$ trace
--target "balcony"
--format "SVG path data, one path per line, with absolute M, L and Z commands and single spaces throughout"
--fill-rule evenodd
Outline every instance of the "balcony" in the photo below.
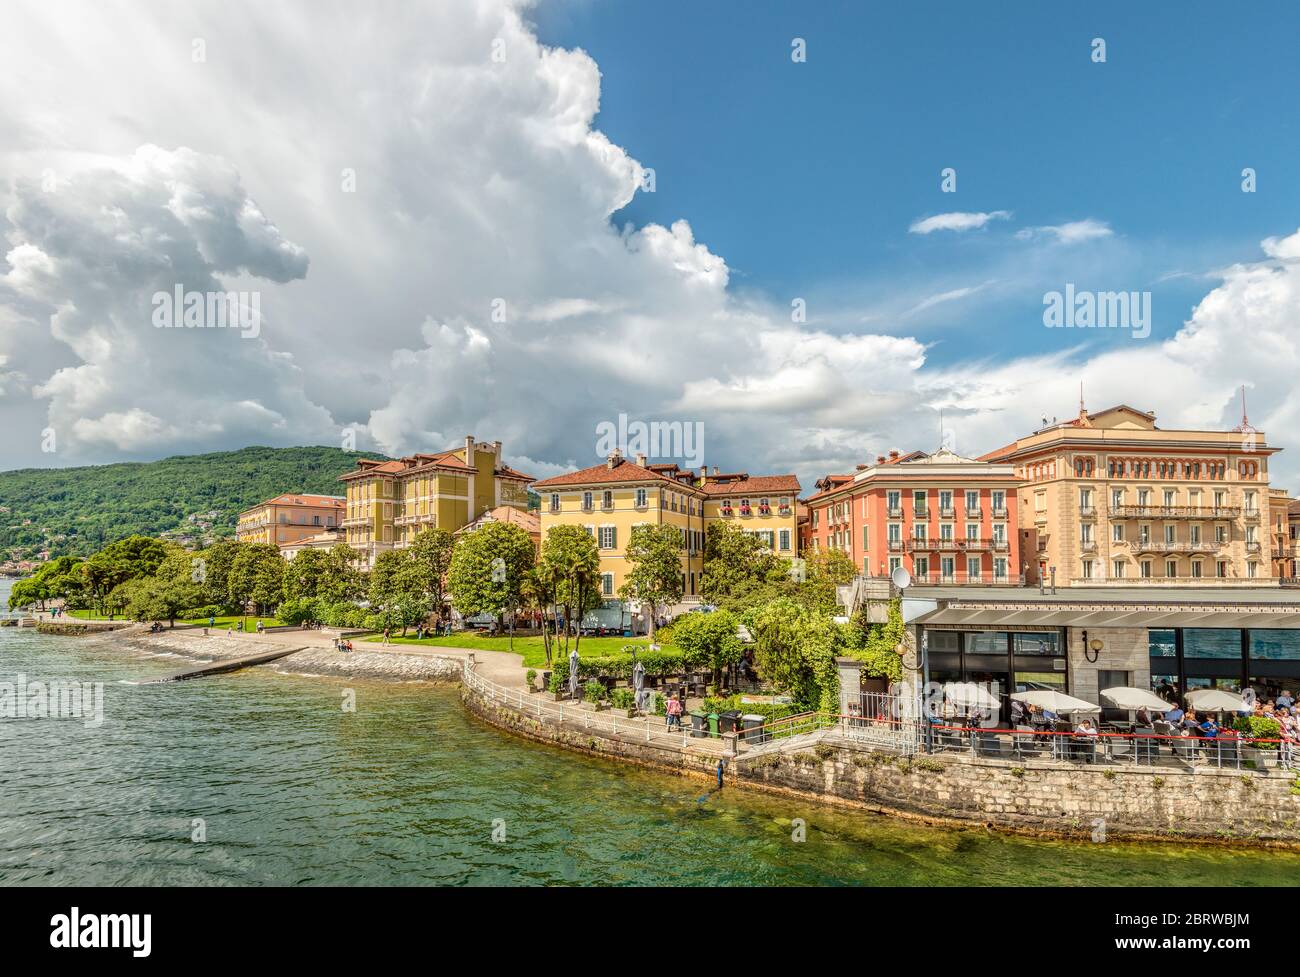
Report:
M 730 517 L 735 513 L 733 507 L 729 505 L 721 506 L 720 512 L 722 516 L 726 517 Z
M 1258 521 L 1261 516 L 1261 510 L 1257 508 L 1246 508 L 1244 511 L 1244 517 L 1249 521 Z
M 1212 542 L 1171 541 L 1151 541 L 1147 540 L 1130 544 L 1135 553 L 1150 553 L 1154 554 L 1175 553 L 1214 553 L 1224 544 Z
M 1079 506 L 1079 517 L 1082 519 L 1086 519 L 1091 520 L 1096 518 L 1097 514 L 1097 509 L 1093 506 L 1089 505 L 1085 506 Z
M 901 505 L 891 505 L 887 507 L 887 515 L 889 518 L 900 519 L 903 517 L 903 510 Z
M 912 512 L 915 519 L 929 519 L 929 510 L 928 506 L 914 506 Z
M 562 509 L 561 505 L 557 504 L 551 504 L 548 510 L 551 514 L 555 514 L 560 513 Z
M 927 552 L 931 552 L 937 549 L 936 541 L 928 539 L 914 539 L 907 540 L 906 548 L 908 553 Z
M 932 571 L 926 574 L 912 573 L 912 586 L 1005 586 L 1012 587 L 1025 585 L 1024 575 L 1016 574 L 997 574 L 982 571 L 975 574 L 959 571 L 948 573 L 940 571 Z
M 992 510 L 992 516 L 996 519 L 1004 519 L 1008 517 L 1008 509 L 1005 507 L 994 507 Z
M 980 538 L 967 538 L 960 540 L 960 549 L 967 551 L 972 551 L 976 552 L 990 550 L 993 540 Z
M 960 548 L 957 539 L 950 537 L 946 538 L 942 537 L 938 540 L 936 548 L 942 551 L 956 551 Z
M 952 505 L 946 506 L 940 505 L 939 510 L 939 516 L 943 519 L 951 519 L 955 518 L 955 509 Z
M 1096 553 L 1098 549 L 1098 544 L 1096 540 L 1081 540 L 1079 545 L 1081 553 Z
M 1009 541 L 1004 539 L 996 539 L 996 538 L 991 541 L 991 549 L 995 552 L 1005 552 L 1009 551 Z
M 1112 507 L 1111 514 L 1113 518 L 1176 519 L 1222 519 L 1235 518 L 1241 511 L 1239 507 L 1229 506 L 1156 506 L 1140 505 L 1124 505 Z
M 968 505 L 965 509 L 965 517 L 969 520 L 978 520 L 982 518 L 982 509 L 978 506 L 972 507 Z
M 1262 550 L 1262 543 L 1257 541 L 1248 541 L 1244 544 L 1247 554 L 1259 554 Z
M 906 547 L 905 541 L 901 539 L 889 539 L 887 542 L 888 551 L 892 553 L 901 553 L 905 551 Z
M 743 516 L 748 516 L 752 515 L 752 506 L 742 505 L 739 509 L 740 514 Z
M 369 515 L 362 517 L 348 518 L 341 521 L 340 525 L 344 528 L 352 528 L 364 526 L 370 524 L 373 519 Z

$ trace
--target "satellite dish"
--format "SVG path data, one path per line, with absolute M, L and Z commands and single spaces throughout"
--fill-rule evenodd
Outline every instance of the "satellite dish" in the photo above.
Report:
M 900 565 L 892 571 L 890 577 L 894 586 L 900 590 L 906 589 L 911 583 L 911 576 L 908 570 L 904 566 Z

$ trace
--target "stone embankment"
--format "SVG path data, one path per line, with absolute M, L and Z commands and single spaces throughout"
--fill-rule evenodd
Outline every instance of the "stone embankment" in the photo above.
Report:
M 725 783 L 769 792 L 803 797 L 931 823 L 972 824 L 1015 833 L 1096 841 L 1126 839 L 1195 841 L 1300 847 L 1300 783 L 1293 773 L 1277 770 L 1131 768 L 1120 765 L 1095 767 L 1045 761 L 1016 763 L 961 754 L 909 755 L 875 750 L 828 730 L 793 740 L 787 750 L 766 748 L 751 755 L 743 751 L 725 762 Z M 461 695 L 467 707 L 484 720 L 519 736 L 593 754 L 692 776 L 716 777 L 718 756 L 584 727 L 577 718 L 560 722 L 549 714 L 535 715 L 485 691 L 465 685 Z

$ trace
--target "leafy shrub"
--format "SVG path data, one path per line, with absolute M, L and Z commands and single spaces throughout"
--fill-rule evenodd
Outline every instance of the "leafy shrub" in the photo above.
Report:
M 605 692 L 605 688 L 603 684 L 593 679 L 586 682 L 582 691 L 583 698 L 586 702 L 595 704 L 600 702 L 604 698 Z
M 634 707 L 635 703 L 635 695 L 632 689 L 626 688 L 614 688 L 610 694 L 610 699 L 615 709 L 630 709 Z
M 531 669 L 531 668 L 526 671 L 526 684 L 530 689 L 535 688 L 536 680 L 538 673 L 536 669 Z
M 720 712 L 730 710 L 738 710 L 745 713 L 763 716 L 769 722 L 802 712 L 795 704 L 760 703 L 742 702 L 740 693 L 727 697 L 709 697 L 704 700 L 704 712 Z
M 566 673 L 556 670 L 551 675 L 548 685 L 548 690 L 553 693 L 560 694 L 567 691 L 568 683 L 568 677 Z
M 579 659 L 579 675 L 583 678 L 599 676 L 629 680 L 632 678 L 633 660 L 632 655 L 614 655 Z M 646 650 L 638 652 L 636 659 L 642 663 L 648 676 L 658 677 L 680 673 L 686 668 L 684 657 L 680 651 L 662 648 L 658 651 Z
M 1234 718 L 1233 728 L 1244 735 L 1259 739 L 1276 739 L 1280 737 L 1281 731 L 1281 726 L 1279 721 L 1270 717 L 1262 716 L 1247 716 Z M 1273 747 L 1277 744 L 1259 744 L 1263 748 Z

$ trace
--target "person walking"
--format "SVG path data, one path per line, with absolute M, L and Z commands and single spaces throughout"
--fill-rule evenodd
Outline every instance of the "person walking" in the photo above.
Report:
M 385 626 L 383 633 L 382 644 L 385 645 L 390 645 L 390 629 Z

